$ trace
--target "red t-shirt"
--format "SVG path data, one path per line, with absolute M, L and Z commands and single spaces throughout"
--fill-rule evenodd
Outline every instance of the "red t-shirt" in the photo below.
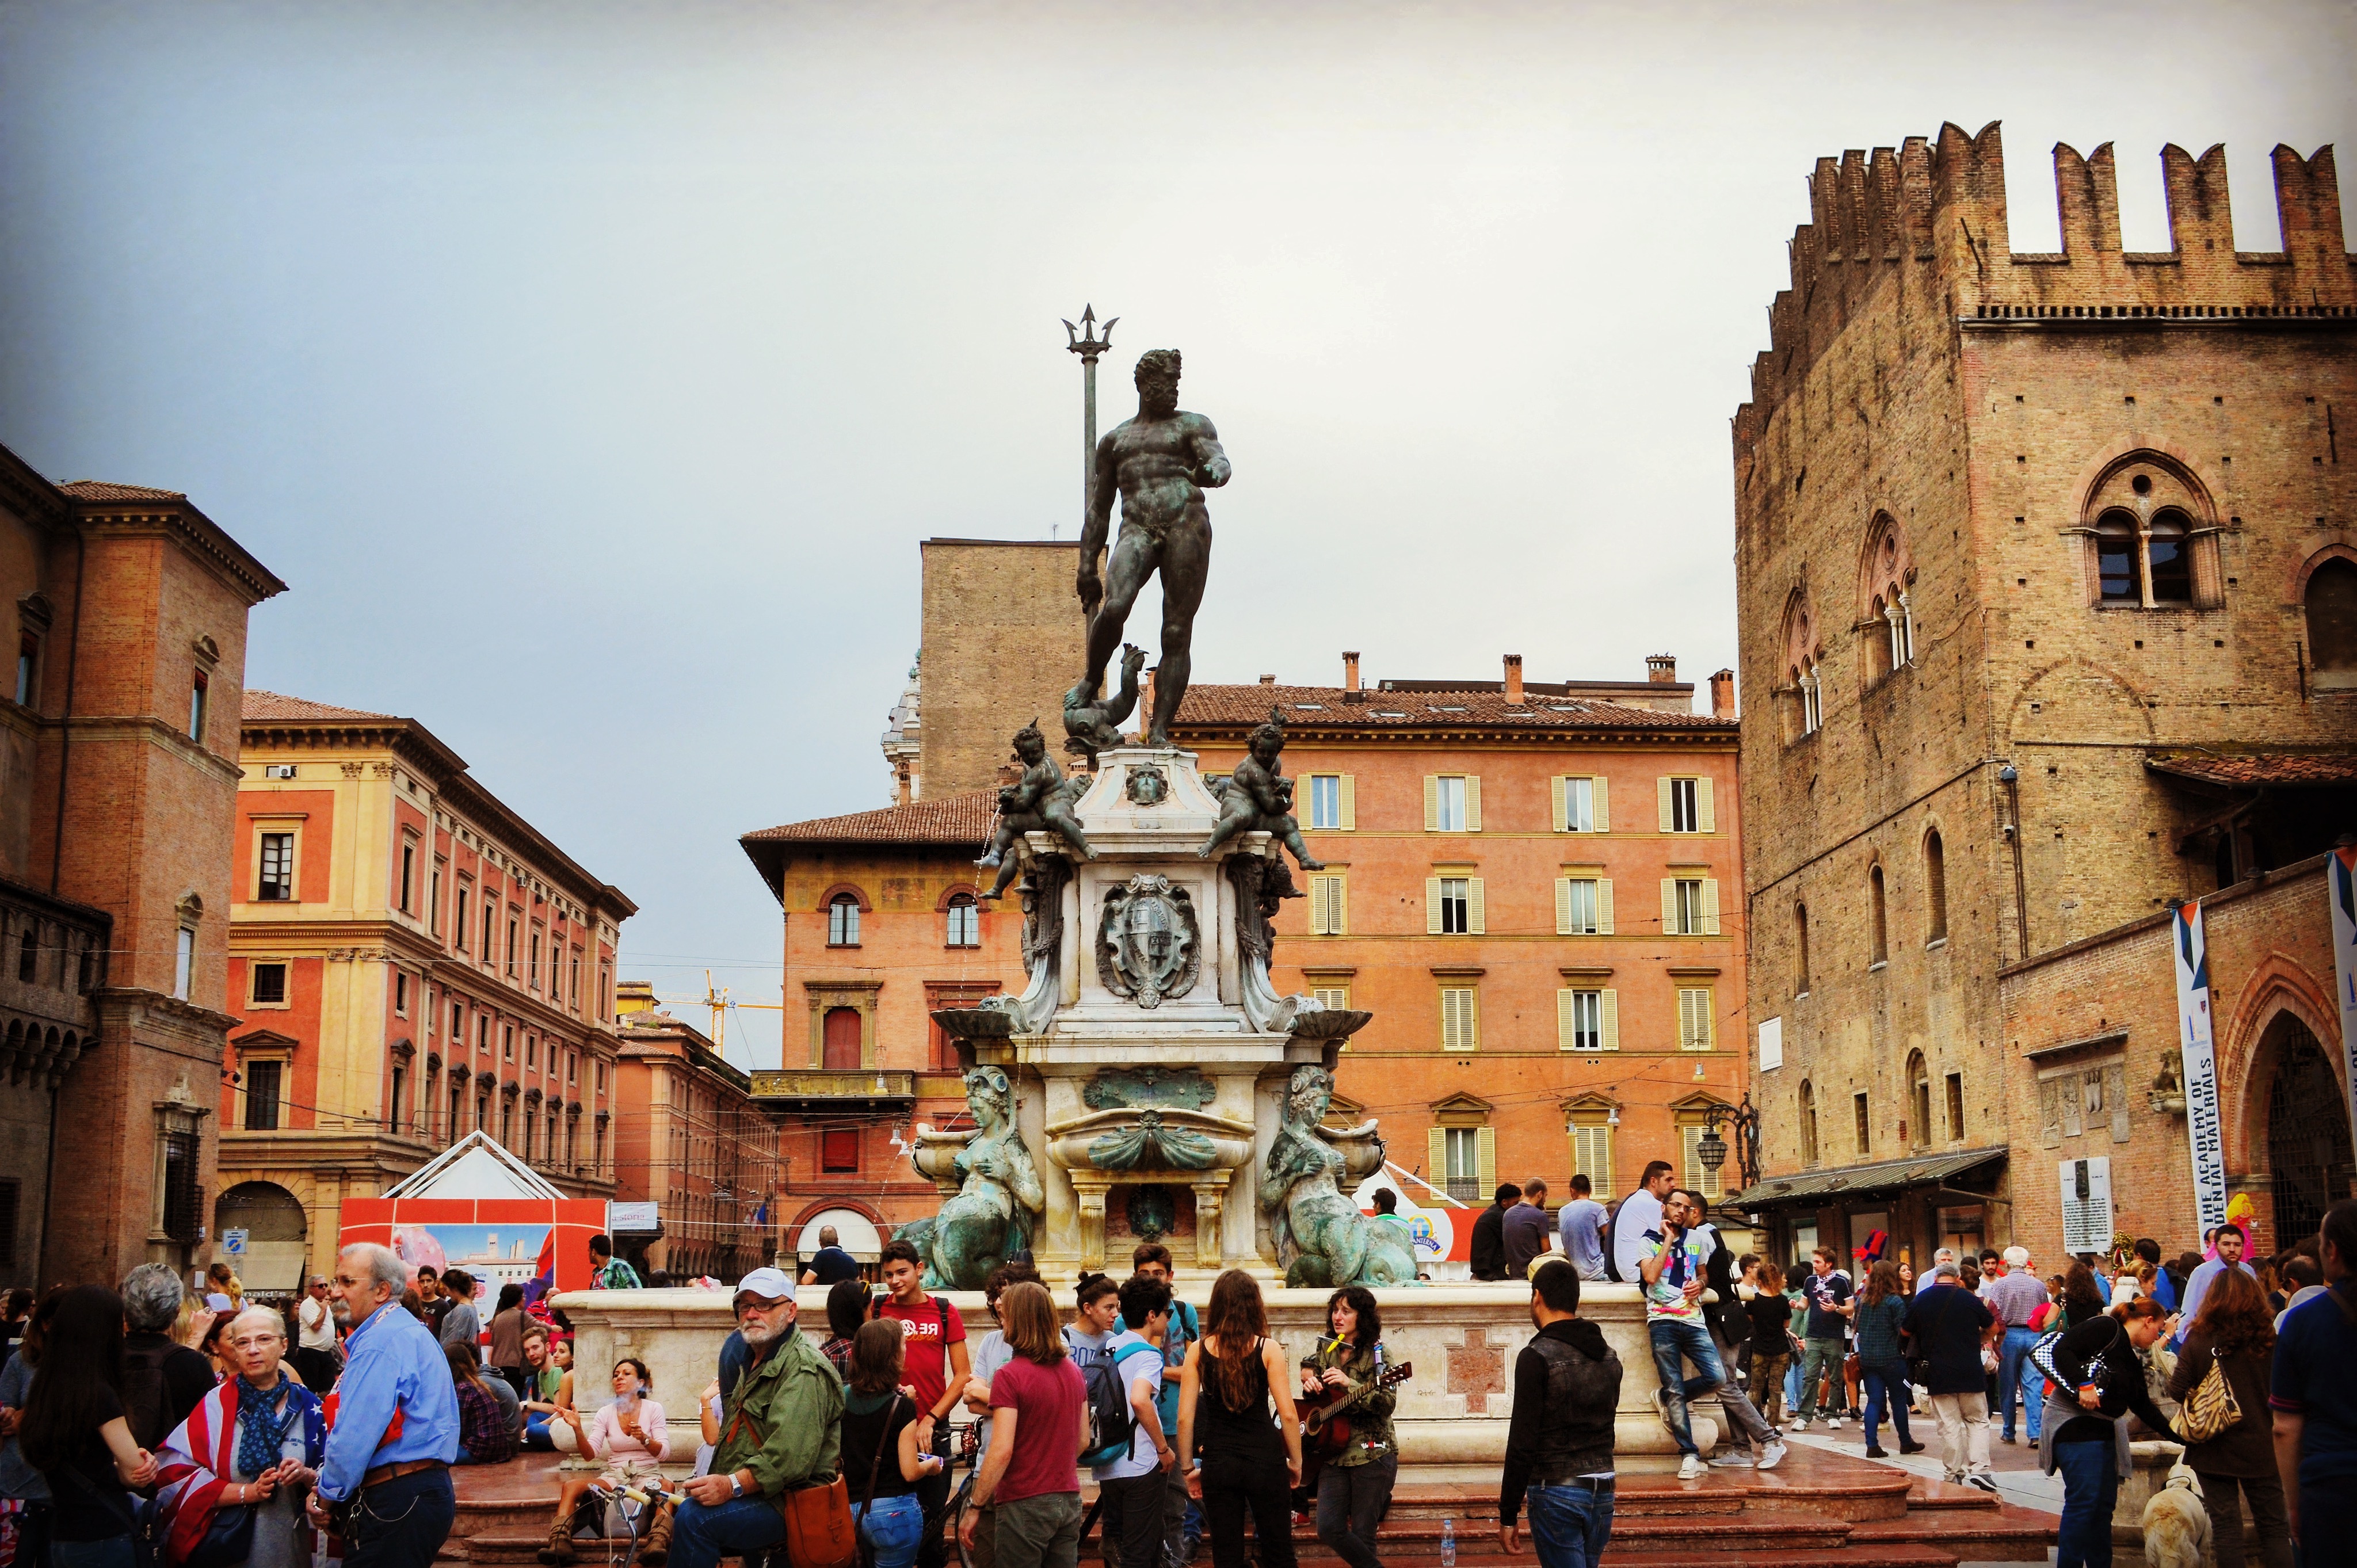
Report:
M 1012 1502 L 1031 1497 L 1078 1491 L 1077 1437 L 1081 1408 L 1087 1396 L 1083 1377 L 1069 1357 L 1051 1366 L 1044 1366 L 1017 1355 L 991 1380 L 992 1409 L 1012 1409 L 1017 1415 L 1016 1441 L 1009 1465 L 993 1496 L 993 1504 Z
M 877 1314 L 899 1322 L 904 1337 L 904 1376 L 920 1405 L 920 1415 L 937 1406 L 946 1391 L 948 1361 L 946 1345 L 963 1342 L 966 1335 L 959 1310 L 944 1297 L 935 1296 L 912 1307 L 905 1307 L 887 1297 Z

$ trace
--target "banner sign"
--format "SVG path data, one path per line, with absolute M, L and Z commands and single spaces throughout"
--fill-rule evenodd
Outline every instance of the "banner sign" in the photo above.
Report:
M 2344 1080 L 2349 1086 L 2352 1138 L 2357 1138 L 2357 847 L 2334 848 L 2327 861 L 2327 887 L 2330 912 L 2342 1051 L 2346 1067 Z
M 2216 1069 L 2205 939 L 2199 903 L 2178 905 L 2172 915 L 2173 945 L 2180 1023 L 2181 1057 L 2198 1227 L 2203 1234 L 2226 1222 L 2228 1200 L 2219 1087 Z M 2102 1247 L 2108 1249 L 2111 1238 L 2106 1233 Z
M 2109 1254 L 2113 1247 L 2115 1219 L 2108 1156 L 2060 1162 L 2060 1179 L 2064 1251 L 2071 1253 Z

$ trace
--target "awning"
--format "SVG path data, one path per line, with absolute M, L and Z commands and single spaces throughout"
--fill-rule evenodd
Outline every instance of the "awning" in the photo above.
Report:
M 1723 1199 L 1727 1207 L 1749 1210 L 1821 1205 L 1858 1197 L 1868 1197 L 1928 1187 L 1939 1187 L 1979 1166 L 2005 1159 L 2009 1152 L 2003 1146 L 1801 1173 L 1770 1179 Z
M 2338 789 L 2357 785 L 2357 754 L 2283 753 L 2261 755 L 2201 753 L 2190 755 L 2147 756 L 2146 766 L 2154 772 L 2222 789 Z

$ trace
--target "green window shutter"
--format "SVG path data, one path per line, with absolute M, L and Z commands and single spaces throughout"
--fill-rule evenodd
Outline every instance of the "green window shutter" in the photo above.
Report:
M 1702 913 L 1702 929 L 1705 934 L 1720 935 L 1718 893 L 1717 879 L 1706 877 L 1702 880 L 1703 908 Z
M 1713 799 L 1713 780 L 1706 776 L 1696 779 L 1696 804 L 1698 831 L 1705 833 L 1715 832 L 1715 813 Z
M 1664 934 L 1675 934 L 1679 932 L 1676 912 L 1676 878 L 1663 878 L 1660 883 L 1662 917 L 1660 929 Z
M 1340 780 L 1340 831 L 1355 831 L 1354 775 L 1342 774 Z
M 1494 1128 L 1485 1125 L 1478 1129 L 1477 1139 L 1479 1179 L 1481 1196 L 1485 1200 L 1494 1191 L 1497 1184 L 1495 1138 Z
M 1663 775 L 1657 779 L 1658 812 L 1659 832 L 1667 833 L 1674 831 L 1674 816 L 1672 801 L 1672 779 Z
M 1609 832 L 1609 815 L 1607 780 L 1602 775 L 1592 778 L 1592 809 L 1595 832 L 1599 833 Z
M 1615 1051 L 1619 1047 L 1617 1010 L 1617 992 L 1612 989 L 1604 989 L 1599 993 L 1601 1023 L 1602 1048 Z
M 1429 1179 L 1445 1191 L 1448 1174 L 1446 1163 L 1446 1133 L 1444 1129 L 1436 1125 L 1428 1131 L 1426 1173 Z
M 1567 987 L 1557 991 L 1558 1045 L 1560 1049 L 1572 1049 L 1576 1037 L 1574 1026 L 1574 992 Z
M 1486 934 L 1484 879 L 1477 876 L 1467 879 L 1468 893 L 1467 924 L 1469 934 Z
M 1438 779 L 1437 776 L 1426 776 L 1424 781 L 1424 827 L 1426 832 L 1438 831 Z
M 1598 914 L 1598 934 L 1609 935 L 1614 933 L 1612 881 L 1608 878 L 1598 878 L 1597 883 Z
M 1426 909 L 1427 915 L 1426 930 L 1428 934 L 1438 934 L 1441 930 L 1441 878 L 1433 877 L 1426 879 Z
M 1558 935 L 1571 935 L 1571 878 L 1559 876 L 1555 881 L 1555 929 Z
M 1552 831 L 1557 832 L 1567 832 L 1567 811 L 1566 800 L 1566 779 L 1559 776 L 1550 779 L 1552 822 Z
M 1479 775 L 1465 776 L 1465 823 L 1467 832 L 1478 832 L 1481 831 L 1480 784 Z

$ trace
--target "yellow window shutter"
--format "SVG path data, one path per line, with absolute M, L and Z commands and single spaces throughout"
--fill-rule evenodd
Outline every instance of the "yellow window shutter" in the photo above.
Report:
M 1348 832 L 1355 830 L 1354 776 L 1343 773 L 1340 778 L 1340 830 Z
M 1592 808 L 1594 831 L 1599 833 L 1610 832 L 1607 780 L 1602 775 L 1592 778 Z
M 1569 1049 L 1574 1047 L 1575 1039 L 1573 991 L 1567 987 L 1557 991 L 1558 1038 L 1559 1049 Z
M 1436 876 L 1426 880 L 1427 916 L 1427 934 L 1438 934 L 1441 930 L 1441 880 Z
M 1604 988 L 1599 993 L 1602 1048 L 1615 1051 L 1618 1047 L 1617 991 Z
M 1348 933 L 1347 903 L 1347 878 L 1340 876 L 1330 877 L 1330 901 L 1329 929 L 1329 934 L 1344 935 Z
M 1464 779 L 1466 832 L 1478 832 L 1481 831 L 1480 784 L 1479 776 L 1468 774 Z
M 1566 800 L 1566 779 L 1560 776 L 1550 779 L 1552 831 L 1557 832 L 1567 832 L 1567 812 Z
M 1555 929 L 1558 935 L 1571 935 L 1571 878 L 1559 876 L 1555 881 Z
M 1308 927 L 1310 934 L 1328 934 L 1330 929 L 1328 922 L 1329 887 L 1330 879 L 1323 876 L 1310 878 L 1309 922 Z
M 1612 882 L 1608 878 L 1598 878 L 1597 883 L 1598 919 L 1598 934 L 1609 935 L 1614 933 Z
M 1676 878 L 1664 878 L 1661 880 L 1662 917 L 1660 929 L 1663 934 L 1675 934 L 1679 929 L 1676 916 Z
M 1662 776 L 1657 780 L 1659 832 L 1668 833 L 1674 830 L 1674 818 L 1672 801 L 1672 779 L 1667 776 Z
M 1696 804 L 1698 832 L 1710 833 L 1715 832 L 1715 814 L 1713 800 L 1713 780 L 1706 776 L 1696 779 Z
M 1608 1125 L 1577 1125 L 1574 1132 L 1574 1170 L 1589 1177 L 1593 1190 L 1609 1193 L 1611 1189 L 1610 1151 L 1612 1129 Z
M 1448 1172 L 1446 1165 L 1446 1134 L 1444 1129 L 1436 1125 L 1428 1131 L 1426 1173 L 1433 1184 L 1446 1189 Z
M 1716 878 L 1705 877 L 1702 882 L 1703 913 L 1702 929 L 1705 934 L 1715 935 L 1720 934 L 1719 922 L 1718 890 Z
M 1469 934 L 1486 934 L 1484 879 L 1478 877 L 1468 878 L 1468 896 L 1467 922 Z
M 1426 776 L 1424 779 L 1424 827 L 1426 832 L 1438 831 L 1438 779 L 1437 776 Z
M 1494 1192 L 1497 1183 L 1495 1137 L 1494 1129 L 1486 1125 L 1478 1129 L 1477 1141 L 1479 1179 L 1481 1196 L 1486 1198 Z

